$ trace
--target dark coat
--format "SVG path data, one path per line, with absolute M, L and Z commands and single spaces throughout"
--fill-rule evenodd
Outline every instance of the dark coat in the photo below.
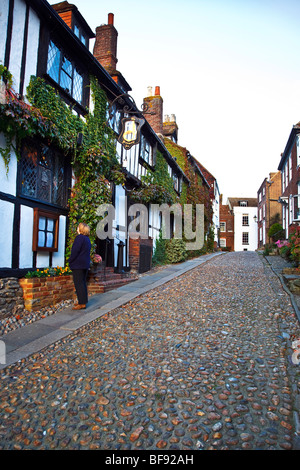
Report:
M 71 255 L 69 259 L 69 266 L 71 270 L 76 269 L 90 269 L 90 258 L 91 242 L 88 236 L 78 234 L 75 239 L 71 251 Z

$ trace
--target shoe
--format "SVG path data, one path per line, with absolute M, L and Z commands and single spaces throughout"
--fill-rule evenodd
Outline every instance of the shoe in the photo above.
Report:
M 75 304 L 72 309 L 73 310 L 75 310 L 86 309 L 86 305 L 84 304 Z

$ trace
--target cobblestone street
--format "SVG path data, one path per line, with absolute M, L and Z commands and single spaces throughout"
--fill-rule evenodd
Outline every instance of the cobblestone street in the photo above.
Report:
M 300 368 L 291 361 L 291 341 L 300 339 L 299 323 L 288 294 L 283 290 L 279 280 L 263 257 L 253 252 L 240 252 L 221 255 L 196 268 L 108 313 L 64 339 L 18 363 L 1 370 L 0 408 L 0 449 L 38 449 L 179 450 L 295 450 L 295 422 L 299 412 Z

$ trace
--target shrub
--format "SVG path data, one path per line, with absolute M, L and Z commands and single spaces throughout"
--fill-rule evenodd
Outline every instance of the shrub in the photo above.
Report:
M 268 232 L 268 235 L 271 239 L 272 237 L 273 242 L 275 242 L 285 237 L 285 232 L 281 224 L 277 223 L 274 223 L 270 228 Z
M 166 264 L 167 260 L 166 253 L 166 244 L 167 240 L 163 239 L 162 236 L 162 232 L 160 231 L 158 239 L 156 241 L 153 257 L 152 259 L 153 265 L 162 264 Z
M 186 260 L 187 256 L 186 248 L 185 243 L 182 239 L 174 239 L 174 238 L 170 240 L 169 239 L 166 247 L 166 253 L 167 261 L 170 263 L 178 263 Z
M 286 259 L 290 259 L 291 251 L 290 247 L 289 245 L 285 245 L 279 248 L 279 252 L 280 256 L 281 256 Z
M 295 228 L 294 232 L 291 233 L 289 237 L 290 246 L 291 258 L 297 265 L 299 265 L 300 259 L 300 228 L 299 226 Z

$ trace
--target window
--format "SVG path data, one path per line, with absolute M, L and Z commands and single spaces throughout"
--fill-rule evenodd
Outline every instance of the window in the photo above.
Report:
M 173 174 L 173 182 L 175 191 L 179 193 L 181 188 L 180 181 L 179 177 L 174 173 Z
M 147 163 L 152 166 L 153 166 L 153 153 L 152 148 L 150 144 L 144 136 L 145 135 L 141 135 L 140 155 L 141 158 Z
M 67 207 L 66 174 L 66 170 L 64 161 L 60 154 L 54 150 L 43 144 L 27 142 L 23 144 L 20 166 L 20 194 L 24 196 L 44 202 L 64 207 Z
M 82 104 L 83 92 L 83 77 L 71 61 L 51 40 L 50 42 L 48 52 L 47 71 L 48 75 L 58 84 L 74 98 L 78 103 Z
M 239 201 L 239 206 L 243 207 L 247 207 L 248 206 L 248 202 L 246 201 Z
M 242 235 L 242 245 L 248 245 L 249 243 L 249 233 L 247 232 L 243 232 Z
M 53 252 L 58 251 L 58 230 L 59 218 L 58 214 L 56 214 L 35 208 L 34 211 L 34 217 L 33 240 L 33 251 L 42 251 Z
M 220 222 L 220 232 L 226 232 L 226 222 Z
M 247 214 L 243 214 L 242 217 L 242 225 L 245 226 L 249 226 L 249 215 Z
M 287 188 L 288 184 L 288 160 L 285 164 L 285 185 Z
M 111 109 L 111 111 L 107 110 L 107 121 L 109 126 L 118 134 L 120 133 L 121 114 L 119 110 L 117 108 L 115 104 L 114 104 Z
M 300 219 L 300 200 L 299 189 L 300 183 L 298 183 L 298 195 L 294 195 L 293 198 L 293 221 L 299 221 Z
M 76 24 L 74 24 L 74 33 L 87 48 L 88 46 L 88 40 L 86 36 L 80 27 Z
M 221 237 L 220 242 L 220 247 L 226 247 L 226 239 L 222 239 Z
M 299 135 L 297 135 L 296 140 L 297 157 L 297 166 L 300 165 L 300 140 Z

